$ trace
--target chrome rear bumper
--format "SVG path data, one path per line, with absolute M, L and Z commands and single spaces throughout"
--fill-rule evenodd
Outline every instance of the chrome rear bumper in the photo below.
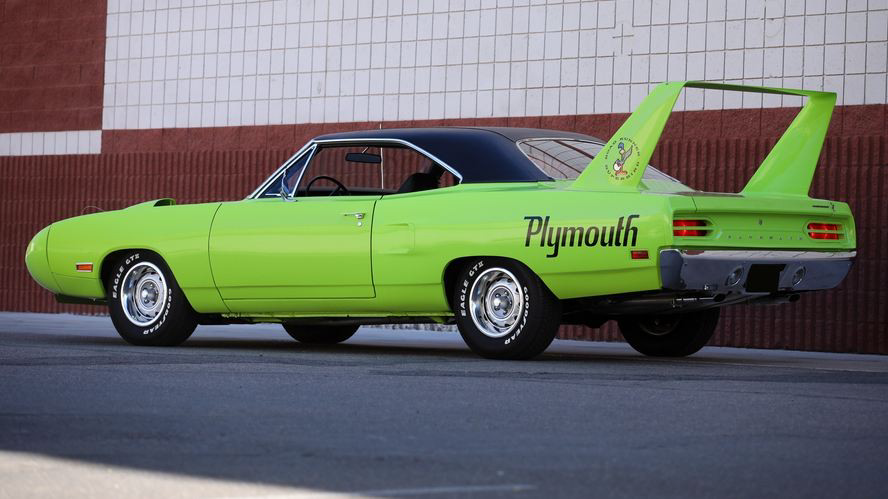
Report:
M 665 289 L 683 291 L 702 291 L 721 294 L 734 293 L 745 295 L 764 293 L 789 293 L 830 289 L 839 285 L 848 273 L 856 255 L 856 251 L 838 252 L 803 251 L 733 250 L 690 250 L 666 249 L 660 251 L 660 272 L 662 285 Z

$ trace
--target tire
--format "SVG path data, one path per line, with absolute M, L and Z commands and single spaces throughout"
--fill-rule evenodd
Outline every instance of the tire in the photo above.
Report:
M 711 338 L 717 326 L 720 314 L 720 308 L 714 308 L 701 311 L 681 314 L 626 317 L 618 320 L 619 329 L 628 343 L 638 352 L 648 356 L 663 357 L 683 357 L 691 355 L 700 350 Z
M 469 262 L 461 271 L 455 286 L 453 300 L 457 325 L 461 335 L 472 351 L 485 358 L 519 360 L 532 358 L 540 354 L 550 345 L 556 334 L 561 321 L 561 304 L 540 279 L 529 269 L 521 263 L 501 258 L 483 257 Z
M 334 344 L 342 342 L 353 336 L 360 326 L 356 325 L 328 326 L 303 326 L 288 324 L 283 324 L 284 328 L 290 336 L 301 343 L 314 344 Z
M 181 344 L 190 337 L 197 325 L 196 314 L 187 300 L 169 268 L 158 255 L 145 251 L 132 251 L 122 256 L 110 273 L 106 285 L 110 315 L 117 332 L 126 342 L 141 346 L 173 346 Z

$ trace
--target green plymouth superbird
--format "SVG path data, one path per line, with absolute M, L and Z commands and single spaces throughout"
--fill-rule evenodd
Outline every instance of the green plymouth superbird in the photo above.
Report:
M 804 292 L 834 288 L 846 277 L 855 256 L 855 225 L 846 203 L 811 198 L 807 196 L 836 99 L 832 93 L 681 81 L 657 86 L 607 143 L 579 133 L 534 129 L 459 127 L 360 131 L 319 136 L 304 146 L 243 201 L 183 205 L 164 199 L 59 221 L 38 232 L 27 249 L 26 264 L 34 279 L 64 302 L 107 303 L 114 326 L 126 341 L 140 345 L 176 345 L 186 340 L 200 323 L 278 322 L 299 342 L 332 343 L 346 340 L 363 324 L 455 322 L 470 349 L 488 358 L 526 359 L 545 351 L 562 323 L 596 326 L 615 318 L 626 340 L 642 354 L 681 357 L 698 351 L 713 335 L 721 307 L 733 304 L 793 302 Z M 679 94 L 686 87 L 796 95 L 808 98 L 804 107 L 740 193 L 713 193 L 694 190 L 647 164 Z

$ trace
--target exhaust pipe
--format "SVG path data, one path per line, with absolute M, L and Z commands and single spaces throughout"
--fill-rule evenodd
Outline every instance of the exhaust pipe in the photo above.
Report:
M 796 293 L 787 294 L 768 296 L 752 300 L 748 303 L 758 305 L 773 305 L 790 303 L 794 303 L 800 300 L 800 294 Z
M 609 300 L 587 309 L 607 314 L 660 313 L 689 309 L 707 308 L 725 301 L 727 295 L 719 294 L 714 296 L 702 297 L 679 297 L 669 296 L 632 298 L 624 300 Z

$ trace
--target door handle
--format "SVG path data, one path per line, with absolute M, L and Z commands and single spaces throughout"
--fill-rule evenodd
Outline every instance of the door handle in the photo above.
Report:
M 364 212 L 353 212 L 351 213 L 343 213 L 344 216 L 354 216 L 356 219 L 361 220 L 364 218 L 365 214 Z

